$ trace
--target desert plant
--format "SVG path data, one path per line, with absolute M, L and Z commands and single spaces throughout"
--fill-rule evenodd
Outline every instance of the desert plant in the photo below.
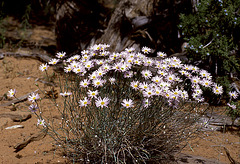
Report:
M 196 5 L 196 10 L 194 13 L 187 15 L 183 14 L 179 16 L 181 21 L 179 27 L 182 36 L 187 43 L 188 41 L 188 46 L 186 47 L 190 61 L 196 64 L 201 68 L 205 68 L 216 77 L 224 78 L 225 82 L 219 80 L 220 84 L 224 85 L 227 80 L 230 85 L 231 83 L 231 75 L 239 76 L 240 71 L 239 48 L 240 42 L 239 37 L 240 22 L 239 15 L 240 15 L 239 11 L 240 1 L 230 0 L 200 0 Z M 224 88 L 228 88 L 231 86 L 229 85 Z
M 91 163 L 145 163 L 151 160 L 156 160 L 168 159 L 170 154 L 182 146 L 183 141 L 186 141 L 202 127 L 195 124 L 204 108 L 201 104 L 205 101 L 202 96 L 203 88 L 207 88 L 212 91 L 217 95 L 221 95 L 223 91 L 222 87 L 213 82 L 209 73 L 194 66 L 182 64 L 180 60 L 176 57 L 166 58 L 166 53 L 158 52 L 158 60 L 147 57 L 143 55 L 148 53 L 152 50 L 144 46 L 140 53 L 131 48 L 127 49 L 119 53 L 106 51 L 109 45 L 101 44 L 92 46 L 89 50 L 84 50 L 81 55 L 76 55 L 64 60 L 65 53 L 61 52 L 57 53 L 57 58 L 52 60 L 48 63 L 40 65 L 40 69 L 47 73 L 48 65 L 54 65 L 61 61 L 63 62 L 64 66 L 65 77 L 60 82 L 61 93 L 63 100 L 63 105 L 55 104 L 56 108 L 62 117 L 61 121 L 46 116 L 42 110 L 38 109 L 40 97 L 35 93 L 28 98 L 33 104 L 29 107 L 39 118 L 38 125 L 41 125 L 48 130 L 49 135 L 55 140 L 57 145 L 63 149 L 66 156 L 74 162 Z M 14 94 L 13 90 L 10 95 Z

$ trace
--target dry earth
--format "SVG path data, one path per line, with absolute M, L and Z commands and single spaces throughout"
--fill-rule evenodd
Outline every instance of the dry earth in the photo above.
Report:
M 49 90 L 49 87 L 41 82 L 44 78 L 44 73 L 39 70 L 39 65 L 43 63 L 38 60 L 27 58 L 16 58 L 7 56 L 9 57 L 1 58 L 0 63 L 0 135 L 0 163 L 5 164 L 11 163 L 15 164 L 52 163 L 65 163 L 66 159 L 55 149 L 52 139 L 48 135 L 45 137 L 40 137 L 38 141 L 34 141 L 30 143 L 20 151 L 16 152 L 15 146 L 33 136 L 40 133 L 41 129 L 37 128 L 37 119 L 34 114 L 29 111 L 28 107 L 31 102 L 25 101 L 15 104 L 15 106 L 10 105 L 8 106 L 3 105 L 12 100 L 6 97 L 7 92 L 11 89 L 17 89 L 17 97 L 20 97 L 30 93 L 38 89 L 38 87 L 34 84 L 37 83 L 42 90 Z M 232 129 L 234 130 L 224 132 L 214 131 L 202 132 L 197 139 L 193 140 L 185 147 L 181 153 L 176 155 L 178 158 L 178 163 L 230 163 L 229 159 L 226 154 L 224 147 L 229 151 L 231 156 L 235 161 L 240 162 L 240 135 L 238 129 Z M 56 112 L 48 99 L 43 99 L 41 105 L 44 112 L 48 113 L 51 111 L 54 116 L 58 116 L 57 110 Z M 33 34 L 37 33 L 36 37 L 46 32 L 46 29 L 38 27 Z M 16 52 L 27 53 L 32 50 L 20 48 Z M 15 129 L 5 129 L 14 125 L 21 125 L 24 127 Z M 18 115 L 22 116 L 22 120 L 15 119 Z M 35 42 L 44 43 L 41 39 Z M 61 97 L 56 100 L 61 102 Z M 0 50 L 0 53 L 4 52 L 6 50 Z M 57 92 L 59 93 L 58 87 L 56 87 Z M 40 94 L 41 97 L 44 97 L 44 94 Z M 27 115 L 26 119 L 23 118 Z M 55 75 L 56 78 L 59 75 Z

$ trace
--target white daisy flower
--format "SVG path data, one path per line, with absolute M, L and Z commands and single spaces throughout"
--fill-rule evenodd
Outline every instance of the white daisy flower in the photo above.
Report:
M 121 104 L 125 107 L 128 108 L 133 107 L 133 103 L 134 105 L 133 100 L 129 99 L 124 99 Z
M 84 99 L 79 101 L 79 106 L 84 107 L 86 107 L 89 103 L 90 105 L 90 102 L 88 98 L 86 96 Z
M 66 54 L 66 52 L 58 52 L 56 55 L 57 58 L 63 58 Z
M 37 126 L 40 125 L 44 127 L 46 127 L 46 124 L 44 119 L 38 119 Z
M 159 57 L 163 58 L 167 56 L 167 54 L 163 52 L 157 52 L 157 57 Z
M 28 98 L 28 100 L 32 102 L 32 103 L 38 101 L 36 100 L 40 99 L 40 97 L 38 93 L 34 94 L 36 93 L 32 93 Z
M 45 64 L 40 65 L 39 69 L 42 71 L 46 71 L 48 68 L 49 67 L 47 63 Z
M 95 87 L 103 86 L 103 85 L 105 82 L 106 81 L 99 78 L 97 78 L 93 80 L 92 83 L 94 86 Z
M 54 59 L 56 58 L 52 59 L 47 63 L 51 65 L 56 65 L 59 61 L 59 59 Z
M 109 107 L 107 105 L 109 104 L 110 100 L 109 98 L 105 97 L 103 99 L 100 97 L 96 99 L 98 100 L 95 101 L 96 106 L 99 107 L 103 107 L 101 108 L 105 107 Z
M 65 91 L 64 93 L 60 93 L 61 96 L 66 97 L 72 95 L 72 93 L 71 92 L 67 92 Z
M 93 91 L 89 90 L 88 91 L 87 93 L 90 98 L 96 98 L 96 97 L 98 94 L 99 93 L 98 90 Z
M 116 79 L 112 77 L 110 78 L 109 79 L 110 83 L 113 84 L 116 82 Z
M 232 91 L 230 92 L 229 93 L 230 97 L 236 99 L 238 97 L 238 93 L 236 91 Z
M 141 73 L 144 78 L 147 79 L 151 78 L 152 74 L 153 73 L 149 70 L 142 70 Z
M 146 54 L 150 53 L 151 51 L 151 49 L 145 46 L 142 48 L 142 52 Z
M 84 80 L 80 82 L 80 86 L 83 87 L 88 87 L 89 83 L 90 84 L 89 80 L 85 79 Z
M 11 97 L 15 97 L 16 93 L 16 90 L 14 89 L 10 89 L 8 92 L 8 96 Z

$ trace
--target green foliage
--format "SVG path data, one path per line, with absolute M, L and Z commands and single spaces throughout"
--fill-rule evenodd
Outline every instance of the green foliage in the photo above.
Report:
M 2 23 L 4 15 L 4 13 L 2 11 L 3 5 L 4 7 L 4 3 L 3 1 L 0 5 L 1 5 L 0 8 L 0 48 L 4 48 L 3 47 L 5 43 L 5 39 L 6 39 L 4 35 L 5 31 L 4 27 L 3 29 L 2 27 Z
M 235 32 L 240 29 L 240 23 L 239 12 L 240 0 L 224 0 L 224 2 L 221 0 L 200 0 L 196 7 L 197 7 L 197 11 L 193 14 L 187 15 L 182 14 L 180 17 L 181 22 L 179 26 L 181 33 L 184 38 L 184 40 L 188 42 L 187 52 L 188 52 L 191 62 L 198 61 L 202 61 L 202 66 L 208 66 L 207 69 L 212 73 L 219 76 L 226 76 L 231 72 L 235 73 L 239 73 L 240 63 L 239 58 L 239 54 L 235 53 L 239 50 L 239 36 L 236 35 Z

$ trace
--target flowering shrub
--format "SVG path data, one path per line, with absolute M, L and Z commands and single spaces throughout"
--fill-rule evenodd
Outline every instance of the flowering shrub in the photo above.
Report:
M 58 146 L 62 147 L 67 157 L 75 162 L 92 163 L 144 163 L 157 158 L 163 159 L 190 137 L 200 128 L 194 124 L 199 117 L 198 108 L 204 101 L 203 92 L 203 88 L 210 90 L 217 96 L 223 93 L 223 88 L 212 81 L 212 76 L 206 71 L 191 65 L 182 64 L 177 57 L 167 58 L 165 53 L 159 52 L 157 59 L 149 58 L 144 55 L 152 50 L 144 46 L 140 53 L 131 48 L 119 53 L 107 51 L 108 45 L 102 44 L 92 46 L 89 50 L 84 50 L 81 55 L 75 55 L 65 60 L 65 53 L 61 52 L 57 53 L 57 59 L 53 59 L 49 63 L 41 65 L 40 69 L 46 72 L 49 65 L 57 64 L 57 62 L 62 61 L 64 65 L 65 76 L 60 86 L 62 90 L 60 94 L 64 100 L 63 106 L 55 105 L 62 117 L 60 124 L 51 118 L 45 117 L 43 113 L 38 110 L 38 105 L 39 95 L 34 93 L 28 98 L 34 105 L 30 105 L 30 110 L 36 113 L 39 118 L 38 125 L 42 125 L 48 129 L 48 133 L 54 138 Z M 14 95 L 15 91 L 11 91 L 9 95 Z
M 238 100 L 237 99 L 239 95 L 239 93 L 238 95 L 239 91 L 237 92 L 238 91 L 233 91 L 229 92 L 230 99 L 228 104 L 227 102 L 228 107 L 227 110 L 227 114 L 232 117 L 232 125 L 234 125 L 234 121 L 238 118 L 240 117 L 240 101 Z

